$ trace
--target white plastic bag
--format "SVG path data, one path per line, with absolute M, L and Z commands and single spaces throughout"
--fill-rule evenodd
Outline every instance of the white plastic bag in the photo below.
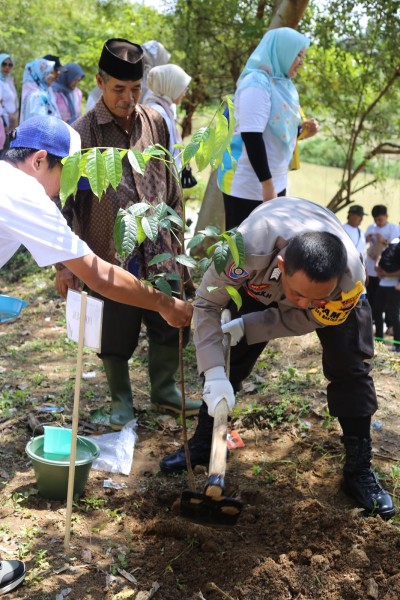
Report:
M 116 432 L 105 434 L 98 436 L 90 436 L 90 438 L 97 443 L 100 449 L 100 456 L 93 462 L 92 469 L 115 473 L 120 473 L 125 475 L 129 475 L 131 469 L 135 444 L 138 438 L 136 433 L 137 423 L 136 418 L 125 425 L 120 432 Z

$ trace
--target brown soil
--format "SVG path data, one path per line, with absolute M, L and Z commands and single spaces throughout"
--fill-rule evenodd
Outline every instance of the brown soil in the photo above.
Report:
M 64 551 L 66 502 L 45 500 L 37 493 L 35 476 L 24 447 L 33 434 L 28 424 L 29 413 L 41 422 L 71 423 L 77 346 L 65 339 L 65 304 L 54 295 L 51 271 L 41 271 L 40 275 L 14 285 L 2 283 L 0 292 L 25 297 L 30 303 L 17 321 L 0 327 L 1 490 L 0 551 L 3 557 L 22 557 L 28 565 L 26 583 L 7 597 L 35 600 L 124 598 L 172 600 L 287 600 L 351 600 L 362 599 L 397 600 L 400 596 L 400 532 L 396 518 L 387 523 L 379 518 L 363 518 L 358 507 L 339 489 L 343 454 L 337 422 L 326 414 L 325 382 L 320 369 L 320 349 L 315 335 L 272 342 L 239 397 L 233 423 L 246 446 L 232 451 L 227 470 L 226 493 L 244 502 L 244 510 L 235 527 L 219 529 L 193 524 L 179 516 L 179 499 L 187 484 L 186 476 L 168 478 L 159 473 L 158 460 L 181 444 L 181 427 L 175 418 L 150 412 L 148 381 L 145 365 L 146 341 L 144 335 L 131 369 L 139 417 L 138 437 L 131 474 L 127 477 L 92 470 L 83 497 L 74 504 L 70 550 Z M 400 475 L 398 384 L 400 358 L 379 344 L 374 362 L 374 373 L 380 404 L 373 433 L 374 465 L 396 502 Z M 81 381 L 80 434 L 89 435 L 98 429 L 90 421 L 91 410 L 110 405 L 102 364 L 92 351 L 84 351 L 83 372 L 96 371 L 95 378 Z M 193 362 L 193 347 L 185 353 L 188 394 L 200 398 L 201 393 Z M 42 415 L 36 408 L 46 403 L 66 406 L 62 417 Z M 127 486 L 120 490 L 104 490 L 102 481 L 108 477 Z M 206 480 L 205 470 L 195 474 L 197 490 L 201 491 Z M 191 418 L 189 436 L 196 422 Z

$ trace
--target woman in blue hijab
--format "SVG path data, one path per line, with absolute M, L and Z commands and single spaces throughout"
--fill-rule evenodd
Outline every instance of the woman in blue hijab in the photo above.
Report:
M 19 101 L 12 73 L 14 65 L 14 62 L 10 54 L 6 53 L 0 53 L 0 90 L 2 89 L 3 104 L 7 112 L 8 121 L 8 126 L 10 130 L 15 128 L 18 123 L 18 117 Z
M 85 75 L 83 70 L 79 64 L 70 62 L 64 66 L 57 80 L 53 85 L 52 89 L 55 95 L 58 110 L 62 119 L 69 124 L 73 123 L 82 113 L 82 91 L 77 87 L 79 83 Z
M 56 78 L 55 62 L 40 58 L 38 58 L 27 64 L 24 69 L 21 102 L 21 116 L 20 123 L 35 115 L 50 116 L 60 117 L 54 101 L 50 92 L 50 87 Z
M 225 152 L 222 163 L 218 171 L 218 185 L 223 193 L 226 216 L 226 230 L 237 226 L 260 204 L 275 197 L 286 195 L 287 175 L 301 124 L 302 138 L 317 134 L 318 124 L 314 119 L 305 120 L 301 123 L 298 93 L 292 80 L 296 75 L 303 62 L 304 56 L 310 43 L 306 37 L 293 29 L 283 27 L 268 31 L 249 58 L 237 83 L 237 89 L 234 99 L 236 124 L 231 146 L 231 153 Z

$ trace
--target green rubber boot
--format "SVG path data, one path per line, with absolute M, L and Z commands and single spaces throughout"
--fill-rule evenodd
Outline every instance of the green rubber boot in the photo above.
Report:
M 166 410 L 180 415 L 182 408 L 182 398 L 180 390 L 176 387 L 175 376 L 179 367 L 179 350 L 178 346 L 168 346 L 156 344 L 149 339 L 148 366 L 151 387 L 151 401 L 153 409 L 161 412 Z M 186 398 L 186 416 L 197 415 L 201 405 L 201 401 L 197 401 Z
M 127 423 L 134 418 L 133 399 L 129 373 L 129 369 L 128 362 L 124 360 L 116 358 L 104 358 L 102 359 L 109 387 L 112 400 L 112 407 L 110 419 L 110 426 L 115 430 L 119 430 Z

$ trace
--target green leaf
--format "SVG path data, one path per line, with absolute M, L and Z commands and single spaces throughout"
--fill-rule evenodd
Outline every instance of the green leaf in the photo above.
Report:
M 170 281 L 179 281 L 181 280 L 181 276 L 177 273 L 167 273 L 166 275 L 166 279 Z
M 162 253 L 157 255 L 147 263 L 148 266 L 152 266 L 160 263 L 173 257 L 171 253 Z
M 147 237 L 142 225 L 142 217 L 136 216 L 137 232 L 137 242 L 139 246 L 146 238 Z
M 235 231 L 234 238 L 235 242 L 239 255 L 239 260 L 237 264 L 238 267 L 243 268 L 245 267 L 246 257 L 245 246 L 244 239 L 242 235 L 239 231 Z
M 60 183 L 60 198 L 61 204 L 63 207 L 69 195 L 75 195 L 77 190 L 78 183 L 80 176 L 80 172 L 79 168 L 81 156 L 81 152 L 76 152 L 74 155 L 70 156 L 63 160 L 63 165 Z
M 239 253 L 236 246 L 235 240 L 231 236 L 229 233 L 226 232 L 222 234 L 222 236 L 226 241 L 228 245 L 234 261 L 237 266 L 238 264 L 240 259 L 239 258 Z
M 164 279 L 161 279 L 161 278 L 156 280 L 155 284 L 158 289 L 162 292 L 169 296 L 172 296 L 172 289 L 169 283 Z
M 242 305 L 242 299 L 237 289 L 232 286 L 228 285 L 224 287 L 234 302 L 239 311 Z
M 91 148 L 86 155 L 86 172 L 92 192 L 100 199 L 106 188 L 106 168 L 104 159 L 100 151 L 96 148 Z
M 160 220 L 159 221 L 159 226 L 160 228 L 164 228 L 169 230 L 172 228 L 172 224 L 168 217 L 164 219 Z
M 204 234 L 200 233 L 198 233 L 188 242 L 187 247 L 189 249 L 194 247 L 198 245 L 204 240 L 206 236 Z
M 168 209 L 166 204 L 165 202 L 161 202 L 161 203 L 155 206 L 154 211 L 155 215 L 157 216 L 159 220 L 164 219 L 168 213 Z
M 222 273 L 226 266 L 228 258 L 230 254 L 229 247 L 227 243 L 219 243 L 216 247 L 213 255 L 212 260 L 215 266 L 215 268 L 218 274 Z
M 146 157 L 148 161 L 151 157 L 164 157 L 166 153 L 170 154 L 167 149 L 166 149 L 160 144 L 154 144 L 156 145 L 148 146 L 143 152 L 143 153 Z
M 214 251 L 216 248 L 220 246 L 221 242 L 217 242 L 207 247 L 206 250 L 207 255 L 211 255 Z
M 176 212 L 176 211 L 169 206 L 167 204 L 167 210 L 169 215 L 171 215 L 168 218 L 175 223 L 181 228 L 183 227 L 183 223 L 181 218 Z
M 211 160 L 215 153 L 215 129 L 210 129 L 209 134 L 205 140 L 201 142 L 200 147 L 198 151 L 195 156 L 195 159 L 198 170 L 201 171 L 211 163 Z
M 144 159 L 143 154 L 139 151 L 135 149 L 130 149 L 128 152 L 128 159 L 134 171 L 138 173 L 143 176 L 145 171 L 146 163 Z
M 149 287 L 153 287 L 153 285 L 151 281 L 144 279 L 139 280 L 145 285 L 147 285 Z
M 82 176 L 87 177 L 86 170 L 87 156 L 87 152 L 82 152 L 82 153 L 79 166 L 80 172 L 80 176 Z
M 118 253 L 123 257 L 129 255 L 134 249 L 137 243 L 137 234 L 138 226 L 137 228 L 136 218 L 123 209 L 119 209 L 114 225 L 114 242 Z
M 215 143 L 214 153 L 211 160 L 211 164 L 212 168 L 216 168 L 222 160 L 223 155 L 230 141 L 230 137 L 227 120 L 222 113 L 218 111 L 216 114 Z
M 196 142 L 190 141 L 188 145 L 186 147 L 183 153 L 182 158 L 182 165 L 184 166 L 194 157 L 198 150 L 200 146 L 200 142 Z
M 149 210 L 150 206 L 150 205 L 144 202 L 141 202 L 133 204 L 127 210 L 130 214 L 134 216 L 138 216 L 142 215 L 147 211 Z
M 115 148 L 109 148 L 103 153 L 104 161 L 105 159 L 106 172 L 110 183 L 114 190 L 116 190 L 121 180 L 122 176 L 122 162 L 121 157 L 119 151 Z
M 168 219 L 177 225 L 178 225 L 179 228 L 182 228 L 183 224 L 182 220 L 181 218 L 177 216 L 177 217 L 171 215 L 171 216 L 168 217 Z
M 197 262 L 191 257 L 184 254 L 181 254 L 176 256 L 175 261 L 185 266 L 190 268 L 194 268 L 197 266 Z
M 210 134 L 211 128 L 209 127 L 201 127 L 194 133 L 191 139 L 191 141 L 196 143 L 200 142 L 200 143 L 205 141 L 208 137 Z
M 148 238 L 153 242 L 157 239 L 158 235 L 158 219 L 154 217 L 148 217 L 144 216 L 142 219 L 142 226 L 145 233 Z
M 234 104 L 230 96 L 225 96 L 224 99 L 228 107 L 229 117 L 229 128 L 228 130 L 230 137 L 233 135 L 236 123 L 236 120 L 234 114 Z
M 199 233 L 204 233 L 204 235 L 210 237 L 215 236 L 219 236 L 220 234 L 220 229 L 217 227 L 211 225 L 207 225 L 205 229 L 200 231 Z
M 212 263 L 212 259 L 210 258 L 203 257 L 198 263 L 198 267 L 201 271 L 205 272 L 209 267 Z
M 168 214 L 173 215 L 179 218 L 180 218 L 178 214 L 171 206 L 167 205 L 165 206 L 167 206 L 167 210 Z

